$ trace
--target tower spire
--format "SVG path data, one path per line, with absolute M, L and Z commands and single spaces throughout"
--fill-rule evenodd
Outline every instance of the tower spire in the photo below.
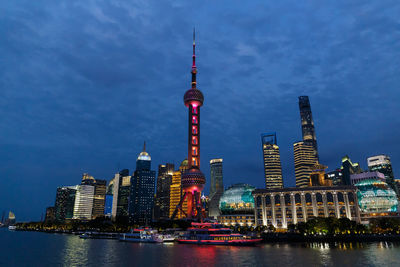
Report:
M 196 57 L 195 54 L 195 28 L 193 28 L 193 47 L 192 64 L 192 71 L 191 69 L 192 77 L 192 88 L 196 88 L 196 76 L 197 70 L 195 62 Z
M 143 151 L 144 152 L 146 152 L 146 142 L 144 140 Z

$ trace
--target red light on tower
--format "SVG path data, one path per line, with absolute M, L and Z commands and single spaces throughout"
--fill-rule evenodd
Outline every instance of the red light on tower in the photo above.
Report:
M 193 34 L 193 61 L 191 73 L 192 77 L 191 88 L 184 94 L 184 101 L 185 105 L 188 109 L 188 127 L 188 169 L 182 176 L 182 186 L 184 194 L 182 201 L 186 198 L 187 199 L 188 207 L 185 212 L 188 218 L 192 218 L 196 217 L 202 220 L 201 197 L 201 191 L 203 190 L 205 182 L 205 176 L 200 170 L 200 107 L 203 105 L 204 97 L 201 91 L 197 89 L 196 77 L 197 71 L 195 60 L 195 31 Z

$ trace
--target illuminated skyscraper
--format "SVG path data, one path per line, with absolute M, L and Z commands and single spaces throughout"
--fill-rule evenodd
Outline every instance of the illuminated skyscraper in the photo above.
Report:
M 305 187 L 309 186 L 310 181 L 310 177 L 313 167 L 318 161 L 314 152 L 313 146 L 304 142 L 298 142 L 294 144 L 294 159 L 295 167 L 296 187 Z
M 219 201 L 224 191 L 223 180 L 223 159 L 219 158 L 221 159 L 214 159 L 210 160 L 210 166 L 211 178 L 209 202 L 208 209 L 209 213 L 209 217 L 214 217 L 215 219 L 220 215 L 219 206 Z
M 182 186 L 181 181 L 182 173 L 184 173 L 188 168 L 188 162 L 186 158 L 181 164 L 179 168 L 179 170 L 173 172 L 172 180 L 170 188 L 170 202 L 169 217 L 172 218 L 175 210 L 177 211 L 176 216 L 173 217 L 179 219 L 180 219 L 184 217 L 184 213 L 180 210 L 177 209 L 177 207 L 180 203 L 182 198 Z M 182 202 L 182 210 L 186 210 L 187 208 L 187 201 Z
M 104 216 L 105 201 L 106 189 L 106 180 L 104 180 L 96 179 L 94 185 L 93 207 L 92 214 L 93 219 Z
M 84 220 L 91 220 L 92 218 L 93 201 L 94 191 L 94 186 L 90 185 L 77 185 L 76 188 L 76 193 L 74 206 L 73 219 Z
M 299 96 L 299 105 L 301 121 L 303 141 L 308 144 L 310 144 L 313 148 L 314 153 L 318 161 L 318 152 L 317 143 L 314 125 L 309 98 L 308 96 Z
M 129 201 L 129 219 L 131 223 L 139 224 L 141 225 L 150 224 L 152 219 L 152 211 L 154 202 L 155 184 L 155 171 L 151 171 L 151 159 L 150 155 L 146 151 L 146 147 L 144 143 L 143 151 L 139 155 L 136 162 L 136 169 L 132 178 L 131 183 L 131 187 Z
M 62 187 L 58 187 L 57 190 L 55 204 L 55 217 L 56 221 L 60 222 L 64 222 L 65 220 L 69 220 L 73 218 L 74 207 L 76 192 L 76 186 L 66 186 Z
M 353 163 L 349 157 L 347 155 L 342 158 L 342 164 L 341 168 L 343 176 L 342 177 L 342 181 L 343 185 L 352 185 L 351 180 L 351 175 L 354 174 L 358 174 L 363 172 L 363 171 L 360 166 L 359 163 Z
M 276 133 L 266 133 L 261 135 L 263 154 L 264 163 L 265 179 L 266 189 L 274 189 L 283 187 L 282 172 L 279 148 L 277 144 Z
M 391 161 L 389 156 L 385 155 L 376 155 L 378 156 L 373 156 L 368 158 L 367 160 L 368 164 L 368 167 L 370 171 L 377 171 L 385 175 L 386 183 L 397 193 L 395 194 L 399 194 L 399 191 L 396 185 L 393 172 Z
M 197 85 L 196 80 L 197 69 L 195 63 L 195 37 L 193 33 L 193 52 L 192 61 L 193 59 L 191 74 L 192 72 L 192 78 L 191 89 L 187 90 L 184 96 L 184 103 L 188 110 L 188 118 L 189 122 L 188 133 L 188 165 L 189 169 L 182 175 L 182 188 L 184 193 L 183 200 L 187 199 L 187 208 L 185 212 L 188 218 L 192 218 L 196 217 L 200 219 L 202 218 L 201 191 L 203 190 L 205 182 L 205 176 L 200 170 L 200 109 L 204 101 L 204 97 L 201 91 L 196 88 Z
M 107 193 L 112 193 L 113 196 L 112 201 L 112 206 L 111 217 L 114 222 L 118 218 L 125 221 L 128 217 L 128 207 L 129 203 L 128 201 L 130 193 L 131 181 L 131 177 L 128 169 L 124 169 L 115 174 L 114 178 L 110 181 L 109 188 L 108 187 L 109 192 Z
M 165 219 L 169 218 L 170 200 L 170 190 L 174 168 L 174 164 L 167 163 L 165 164 L 160 164 L 158 170 L 157 182 L 156 193 L 154 208 L 154 219 L 158 220 L 159 219 Z

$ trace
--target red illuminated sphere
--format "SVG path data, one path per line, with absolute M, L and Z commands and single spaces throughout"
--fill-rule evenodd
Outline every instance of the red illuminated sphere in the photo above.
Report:
M 184 98 L 184 102 L 186 107 L 189 107 L 190 104 L 197 104 L 197 106 L 202 106 L 204 101 L 204 97 L 201 91 L 195 88 L 191 88 L 185 93 Z
M 205 182 L 205 178 L 204 174 L 198 169 L 196 168 L 191 168 L 182 174 L 182 188 L 186 191 L 194 191 L 194 190 L 199 192 L 203 190 Z

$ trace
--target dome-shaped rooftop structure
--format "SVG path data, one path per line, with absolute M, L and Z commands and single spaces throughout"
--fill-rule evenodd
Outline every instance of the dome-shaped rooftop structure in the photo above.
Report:
M 361 211 L 366 213 L 387 212 L 397 212 L 398 208 L 398 201 L 394 190 L 388 186 L 388 184 L 382 181 L 374 179 L 368 179 L 360 182 L 355 185 L 357 188 L 357 193 L 358 203 Z
M 189 191 L 192 191 L 192 189 L 196 191 L 200 191 L 203 189 L 205 182 L 205 177 L 204 175 L 199 169 L 195 168 L 191 168 L 186 171 L 182 174 L 182 187 L 184 190 L 189 189 Z
M 252 186 L 247 184 L 235 184 L 230 187 L 225 191 L 220 199 L 219 206 L 222 215 L 243 214 L 254 214 L 254 198 L 251 193 L 256 189 Z

